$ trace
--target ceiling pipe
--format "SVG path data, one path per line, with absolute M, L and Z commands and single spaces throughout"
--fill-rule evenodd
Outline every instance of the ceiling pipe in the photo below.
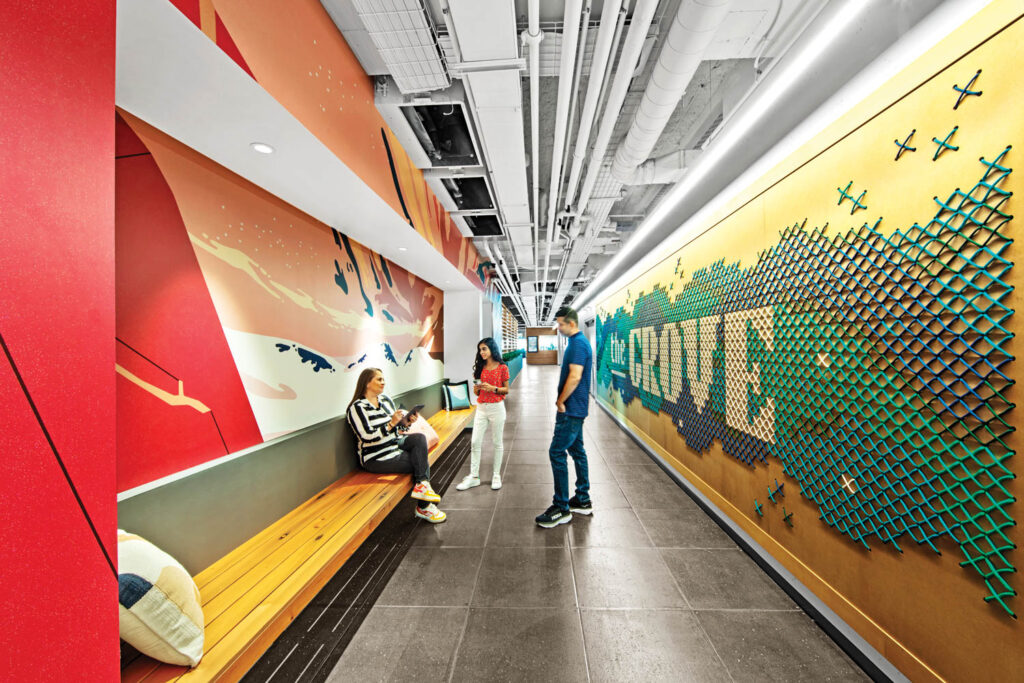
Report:
M 503 272 L 509 290 L 512 297 L 525 321 L 530 321 L 525 304 L 521 296 L 521 292 L 516 290 L 502 252 L 495 245 L 495 250 L 499 259 L 500 267 Z
M 650 155 L 703 59 L 705 53 L 731 9 L 732 0 L 683 0 L 673 21 L 629 130 L 618 148 L 612 166 L 612 176 L 620 182 L 629 182 L 636 170 Z
M 534 270 L 539 264 L 540 219 L 543 214 L 539 200 L 539 180 L 540 160 L 539 137 L 539 98 L 540 80 L 539 49 L 545 34 L 539 29 L 540 0 L 529 0 L 528 11 L 528 27 L 522 34 L 522 42 L 528 46 L 529 57 L 531 130 L 531 159 L 532 173 Z
M 685 171 L 685 151 L 656 161 L 638 170 L 647 159 L 701 62 L 704 54 L 731 8 L 732 0 L 683 0 L 676 13 L 631 126 L 616 153 L 612 168 L 612 177 L 620 183 L 643 179 L 670 182 L 680 179 Z M 609 98 L 577 212 L 582 215 L 592 197 L 593 190 L 617 117 L 608 120 L 612 105 L 620 111 L 628 88 L 630 71 L 639 60 L 644 47 L 642 37 L 632 32 L 641 6 L 638 2 L 637 10 L 623 49 L 623 54 Z M 560 280 L 556 286 L 555 299 L 559 297 L 563 285 Z M 579 240 L 576 245 L 585 245 L 590 240 Z M 632 56 L 631 50 L 636 50 L 636 58 Z
M 612 40 L 611 49 L 604 74 L 602 80 L 602 86 L 599 95 L 597 105 L 597 110 L 602 112 L 605 105 L 609 88 L 612 81 L 612 73 L 616 60 L 616 55 L 619 50 L 626 20 L 628 16 L 628 8 L 631 0 L 623 0 L 619 13 L 614 35 Z
M 638 61 L 659 0 L 637 0 L 634 10 L 632 20 L 624 42 L 613 82 L 609 91 L 608 100 L 604 112 L 576 209 L 580 215 L 584 212 L 593 192 L 597 177 L 602 165 L 615 124 L 620 115 L 634 68 Z
M 574 70 L 575 53 L 578 39 L 582 0 L 566 0 L 564 12 L 556 117 L 552 157 L 547 226 L 546 251 L 543 278 L 547 279 L 550 263 L 550 254 L 555 232 L 556 211 L 561 180 L 561 163 L 567 135 L 568 114 Z
M 571 206 L 574 200 L 587 150 L 594 118 L 596 114 L 599 97 L 603 91 L 618 20 L 624 16 L 624 11 L 620 17 L 621 0 L 604 0 L 601 22 L 596 39 L 589 74 L 587 92 L 582 111 L 573 153 L 573 161 L 563 203 Z
M 566 135 L 566 143 L 561 162 L 560 179 L 564 183 L 566 179 L 566 165 L 569 159 L 569 137 L 574 129 L 579 97 L 579 84 L 581 79 L 584 63 L 587 36 L 589 31 L 590 18 L 592 5 L 590 0 L 584 0 L 585 2 L 581 19 L 581 30 L 578 47 L 575 70 L 570 101 L 571 102 Z M 569 200 L 567 194 L 563 192 L 561 205 L 568 206 Z M 592 61 L 590 73 L 593 73 L 593 63 Z M 560 191 L 564 189 L 560 186 Z
M 582 0 L 566 0 L 564 15 L 555 127 L 553 145 L 548 212 L 548 231 L 547 240 L 548 244 L 553 243 L 555 215 L 558 206 L 558 196 L 560 187 L 561 163 L 567 137 L 567 125 L 574 71 L 575 52 L 579 36 L 580 16 Z
M 493 263 L 498 275 L 500 281 L 502 282 L 516 306 L 525 320 L 529 320 L 526 314 L 525 306 L 512 285 L 511 277 L 509 275 L 502 262 L 495 258 L 488 243 L 484 243 L 483 248 L 489 260 Z M 498 253 L 501 256 L 500 250 Z M 497 245 L 495 249 L 497 252 Z
M 627 185 L 648 185 L 673 184 L 680 181 L 689 167 L 693 165 L 700 156 L 701 150 L 678 150 L 660 157 L 647 160 L 634 169 L 631 175 L 627 179 L 620 181 Z
M 582 215 L 591 198 L 598 175 L 616 122 L 619 117 L 635 67 L 639 60 L 659 0 L 637 0 L 630 25 L 623 44 L 614 78 L 608 92 L 608 99 L 602 116 L 600 128 L 596 137 L 587 174 L 575 210 L 578 215 Z M 551 302 L 552 309 L 556 302 L 559 283 L 556 283 L 556 290 Z M 547 254 L 550 255 L 550 241 Z

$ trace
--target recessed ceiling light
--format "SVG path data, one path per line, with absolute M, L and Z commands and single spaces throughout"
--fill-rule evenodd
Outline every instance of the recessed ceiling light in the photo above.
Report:
M 268 144 L 260 142 L 250 142 L 250 147 L 255 151 L 262 154 L 271 154 L 275 151 L 273 147 Z
M 398 247 L 399 251 L 407 251 L 407 248 L 405 247 Z

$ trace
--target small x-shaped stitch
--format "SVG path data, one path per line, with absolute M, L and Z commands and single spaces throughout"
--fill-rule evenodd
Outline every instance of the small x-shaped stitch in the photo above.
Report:
M 853 203 L 853 207 L 851 209 L 851 215 L 858 209 L 867 209 L 867 206 L 861 202 L 867 191 L 864 189 L 858 197 L 854 198 L 849 192 L 852 185 L 852 181 L 850 181 L 845 188 L 836 188 L 840 193 L 840 198 L 836 205 L 841 205 L 844 200 L 848 199 Z
M 793 515 L 792 511 L 787 513 L 787 511 L 783 505 L 783 521 L 787 523 L 791 528 L 793 525 L 792 519 Z
M 958 130 L 958 126 L 955 126 L 946 136 L 942 141 L 938 141 L 937 137 L 933 137 L 933 140 L 938 146 L 933 157 L 933 161 L 937 160 L 938 156 L 947 149 L 954 151 L 958 151 L 960 147 L 950 144 L 949 141 Z
M 916 132 L 914 128 L 902 143 L 898 139 L 893 142 L 898 145 L 899 149 L 896 154 L 895 160 L 898 161 L 901 155 L 906 151 L 913 152 L 917 151 L 915 147 L 908 146 L 911 139 Z
M 848 490 L 851 494 L 857 491 L 853 488 L 854 480 L 849 478 L 843 473 L 842 478 L 843 482 L 842 487 Z
M 970 90 L 971 86 L 975 83 L 981 73 L 981 69 L 979 69 L 972 77 L 968 83 L 962 88 L 955 84 L 954 84 L 953 89 L 959 93 L 957 100 L 954 106 L 955 111 L 967 96 L 982 96 L 983 91 L 979 90 L 975 91 Z

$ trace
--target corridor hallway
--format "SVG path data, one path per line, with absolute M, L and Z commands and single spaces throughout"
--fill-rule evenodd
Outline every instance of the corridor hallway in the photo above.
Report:
M 417 521 L 416 540 L 329 676 L 330 681 L 697 681 L 854 681 L 868 678 L 592 400 L 584 440 L 589 457 L 594 516 L 575 515 L 571 523 L 544 531 L 532 520 L 551 503 L 552 485 L 547 449 L 553 426 L 558 367 L 525 365 L 508 398 L 502 490 L 490 490 L 490 436 L 485 441 L 480 486 L 461 493 L 449 485 L 442 503 L 449 521 L 436 527 Z M 468 456 L 454 482 L 469 472 Z

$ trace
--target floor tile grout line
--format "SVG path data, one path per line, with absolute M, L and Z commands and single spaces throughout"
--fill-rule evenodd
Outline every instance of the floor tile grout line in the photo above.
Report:
M 591 676 L 589 662 L 589 656 L 587 651 L 586 636 L 582 618 L 581 605 L 575 571 L 575 565 L 573 555 L 573 545 L 570 540 L 571 534 L 571 529 L 565 535 L 565 543 L 569 557 L 570 563 L 570 571 L 572 578 L 577 617 L 580 625 L 585 669 L 588 683 L 591 681 Z
M 460 636 L 453 651 L 450 663 L 450 669 L 448 677 L 448 683 L 453 681 L 460 650 L 464 641 L 472 609 L 473 597 L 475 596 L 483 566 L 487 540 L 489 540 L 490 532 L 493 525 L 497 509 L 497 501 L 495 501 L 495 505 L 492 511 L 491 519 L 485 539 L 485 546 L 481 550 L 480 559 L 466 611 L 466 615 Z M 499 497 L 502 491 L 498 491 Z
M 794 613 L 805 614 L 798 608 L 791 609 L 755 608 L 706 608 L 642 606 L 609 607 L 605 606 L 580 606 L 576 608 L 566 606 L 556 607 L 540 605 L 536 606 L 469 605 L 433 604 L 390 604 L 382 605 L 375 604 L 374 608 L 379 610 L 400 609 L 433 609 L 456 610 L 470 609 L 482 611 L 512 610 L 529 611 L 572 610 L 602 612 L 650 611 L 665 612 L 710 613 L 748 613 L 789 614 Z
M 714 653 L 716 658 L 722 666 L 730 680 L 735 683 L 735 679 L 732 674 L 704 626 L 700 619 L 695 615 L 695 619 L 702 635 Z M 659 558 L 667 571 L 677 589 L 678 593 L 682 596 L 684 601 L 692 613 L 695 613 L 692 604 L 681 587 L 676 577 L 669 566 L 663 554 L 663 549 L 655 547 Z M 653 538 L 651 537 L 646 525 L 640 517 L 630 502 L 630 508 L 637 518 L 653 546 Z

